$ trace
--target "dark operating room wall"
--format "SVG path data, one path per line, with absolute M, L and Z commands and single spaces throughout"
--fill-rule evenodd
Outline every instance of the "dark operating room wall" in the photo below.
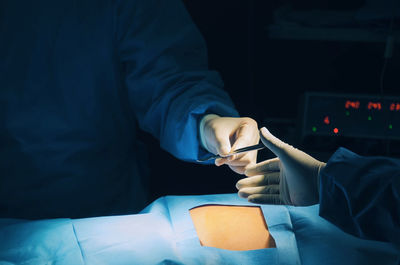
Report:
M 298 103 L 302 94 L 307 91 L 344 93 L 378 94 L 380 90 L 380 81 L 384 62 L 385 42 L 360 40 L 347 41 L 340 36 L 327 39 L 314 35 L 311 39 L 270 37 L 268 29 L 276 19 L 276 10 L 280 7 L 287 5 L 299 10 L 308 11 L 317 9 L 339 11 L 347 15 L 365 4 L 365 0 L 340 1 L 322 0 L 318 1 L 310 0 L 297 1 L 283 0 L 264 1 L 250 0 L 184 0 L 185 5 L 204 37 L 208 47 L 210 68 L 219 72 L 225 83 L 225 88 L 229 93 L 241 115 L 255 118 L 260 126 L 266 126 L 280 137 L 302 148 L 321 159 L 325 159 L 339 146 L 344 146 L 365 155 L 384 155 L 399 156 L 400 144 L 394 141 L 362 139 L 338 139 L 325 146 L 323 150 L 308 146 L 303 146 L 298 137 Z M 226 167 L 203 166 L 179 161 L 164 151 L 160 150 L 158 142 L 146 134 L 141 136 L 150 147 L 150 155 L 152 175 L 149 180 L 151 199 L 168 194 L 202 194 L 236 192 L 234 185 L 241 176 L 234 173 Z M 400 96 L 400 46 L 397 41 L 393 49 L 393 57 L 387 62 L 384 78 L 384 95 Z M 362 28 L 377 27 L 388 28 L 391 21 L 380 21 L 375 24 L 362 24 Z M 272 157 L 271 152 L 263 151 L 259 154 L 259 160 Z M 355 28 L 352 24 L 342 23 L 341 28 Z M 395 18 L 393 28 L 398 30 L 400 22 Z M 304 18 L 313 21 L 312 16 Z M 390 3 L 391 0 L 386 0 L 381 2 Z

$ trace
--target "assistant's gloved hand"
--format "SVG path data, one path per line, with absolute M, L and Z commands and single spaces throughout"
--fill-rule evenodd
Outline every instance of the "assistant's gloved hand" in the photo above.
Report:
M 200 121 L 200 135 L 202 144 L 205 149 L 214 154 L 218 154 L 224 156 L 237 149 L 248 146 L 258 144 L 259 140 L 259 135 L 257 122 L 250 118 L 240 118 L 222 117 L 212 114 L 208 114 Z M 235 173 L 243 174 L 249 165 L 253 165 L 256 163 L 257 155 L 257 150 L 232 156 L 225 158 L 216 159 L 215 164 L 218 166 L 225 164 L 229 166 Z
M 286 204 L 300 206 L 312 205 L 318 203 L 319 199 L 319 173 L 326 164 L 319 161 L 307 154 L 283 142 L 271 134 L 265 127 L 260 130 L 262 143 L 269 148 L 278 157 L 273 159 L 267 160 L 248 168 L 245 173 L 248 178 L 242 179 L 236 185 L 239 190 L 239 196 L 247 199 L 252 202 L 258 203 L 275 204 Z

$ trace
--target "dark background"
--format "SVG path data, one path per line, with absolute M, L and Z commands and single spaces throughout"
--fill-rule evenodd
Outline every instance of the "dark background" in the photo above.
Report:
M 299 147 L 321 159 L 326 159 L 339 146 L 344 146 L 363 155 L 384 155 L 397 156 L 400 145 L 395 141 L 364 139 L 336 139 L 325 145 L 323 150 L 316 145 L 307 145 L 299 140 L 297 123 L 299 100 L 305 91 L 315 91 L 341 93 L 380 94 L 380 80 L 384 63 L 385 41 L 349 40 L 333 37 L 327 41 L 324 37 L 314 36 L 312 40 L 307 39 L 271 37 L 267 28 L 274 23 L 274 11 L 279 7 L 290 4 L 292 8 L 305 11 L 318 9 L 351 12 L 365 5 L 365 0 L 341 1 L 307 0 L 299 1 L 213 0 L 185 0 L 185 5 L 206 40 L 209 51 L 209 68 L 219 71 L 225 83 L 225 88 L 231 96 L 241 116 L 248 116 L 253 118 L 259 123 L 259 127 L 266 126 L 279 137 Z M 148 183 L 152 200 L 164 195 L 208 194 L 236 192 L 235 183 L 242 177 L 232 172 L 227 166 L 220 167 L 191 164 L 180 161 L 159 148 L 158 142 L 144 132 L 141 137 L 149 146 L 152 173 Z M 392 57 L 387 62 L 384 78 L 384 95 L 400 96 L 400 51 L 398 41 L 394 47 Z M 393 20 L 383 20 L 370 24 L 355 25 L 359 28 L 377 27 L 389 30 L 391 23 L 394 31 L 399 29 L 398 19 L 393 16 Z M 273 156 L 269 151 L 264 150 L 259 153 L 259 161 Z M 354 25 L 341 25 L 340 28 L 354 28 Z

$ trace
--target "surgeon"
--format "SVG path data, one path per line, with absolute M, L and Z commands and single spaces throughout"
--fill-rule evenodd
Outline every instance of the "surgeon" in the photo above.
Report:
M 180 0 L 50 0 L 28 1 L 2 0 L 0 7 L 0 217 L 31 218 L 81 217 L 135 213 L 147 204 L 144 180 L 148 175 L 145 148 L 137 139 L 138 128 L 148 132 L 160 140 L 161 147 L 180 159 L 193 162 L 214 153 L 224 156 L 234 149 L 258 143 L 259 136 L 256 122 L 249 118 L 240 118 L 229 97 L 222 89 L 223 84 L 218 74 L 208 69 L 205 43 Z M 256 162 L 256 151 L 249 154 L 215 160 L 217 166 L 226 164 L 235 172 L 243 174 L 247 167 Z M 165 172 L 172 180 L 174 172 Z
M 326 219 L 342 229 L 346 232 L 364 239 L 376 240 L 395 243 L 400 246 L 400 161 L 395 159 L 382 157 L 365 157 L 359 156 L 344 148 L 337 150 L 327 163 L 319 161 L 305 153 L 283 142 L 271 134 L 266 128 L 261 128 L 261 141 L 278 157 L 256 164 L 245 171 L 247 178 L 238 181 L 237 186 L 240 196 L 253 203 L 278 204 L 285 204 L 299 206 L 305 206 L 320 203 L 320 216 Z

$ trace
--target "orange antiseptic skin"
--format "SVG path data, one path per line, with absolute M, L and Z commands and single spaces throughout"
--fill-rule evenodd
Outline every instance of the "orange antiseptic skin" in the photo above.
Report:
M 206 205 L 191 209 L 190 214 L 202 246 L 206 246 L 230 250 L 251 250 L 267 248 L 272 248 L 276 246 L 273 238 L 270 234 L 262 212 L 260 207 L 254 206 L 236 206 L 214 205 Z

